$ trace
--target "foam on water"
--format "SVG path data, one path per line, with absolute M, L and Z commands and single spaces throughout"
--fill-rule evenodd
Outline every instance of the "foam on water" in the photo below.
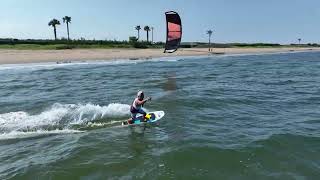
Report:
M 42 134 L 54 133 L 78 132 L 71 128 L 74 125 L 85 125 L 89 123 L 91 124 L 97 121 L 108 121 L 106 122 L 99 122 L 102 123 L 112 124 L 114 118 L 128 117 L 129 111 L 130 106 L 125 104 L 112 103 L 106 106 L 103 106 L 91 104 L 87 104 L 83 105 L 79 104 L 62 104 L 56 103 L 46 110 L 38 114 L 33 115 L 23 111 L 17 112 L 12 112 L 0 114 L 0 139 L 19 137 L 32 136 Z
M 49 130 L 51 131 L 44 130 L 40 130 L 32 131 L 28 132 L 14 131 L 7 133 L 0 134 L 0 140 L 18 139 L 29 138 L 39 136 L 49 135 L 64 134 L 80 133 L 84 132 L 84 131 L 68 129 L 63 129 L 61 130 L 58 129 L 54 130 Z

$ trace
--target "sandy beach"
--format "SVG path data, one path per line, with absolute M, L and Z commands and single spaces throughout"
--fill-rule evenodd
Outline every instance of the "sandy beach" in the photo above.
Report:
M 31 63 L 52 62 L 79 61 L 102 60 L 129 59 L 142 59 L 159 57 L 178 56 L 195 56 L 202 55 L 235 54 L 256 54 L 267 53 L 290 52 L 313 51 L 320 51 L 320 48 L 222 48 L 214 49 L 212 53 L 209 54 L 207 48 L 189 48 L 187 49 L 180 49 L 176 52 L 171 54 L 165 54 L 162 49 L 84 49 L 62 50 L 8 50 L 4 49 L 0 50 L 0 64 L 14 64 Z

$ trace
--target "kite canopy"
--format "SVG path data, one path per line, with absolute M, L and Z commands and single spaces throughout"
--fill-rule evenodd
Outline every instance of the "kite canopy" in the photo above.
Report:
M 181 20 L 179 14 L 173 11 L 165 12 L 167 24 L 167 35 L 165 48 L 164 53 L 172 53 L 176 51 L 179 47 L 181 41 L 182 35 L 182 29 Z

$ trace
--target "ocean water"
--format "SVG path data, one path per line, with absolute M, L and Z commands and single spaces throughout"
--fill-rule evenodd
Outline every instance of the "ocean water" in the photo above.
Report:
M 152 179 L 302 179 L 320 179 L 320 52 L 305 52 L 300 53 L 253 55 L 214 56 L 163 58 L 136 61 L 124 60 L 100 62 L 60 64 L 0 65 L 0 179 Z M 129 107 L 138 90 L 144 90 L 146 95 L 154 98 L 144 106 L 147 111 L 163 110 L 167 115 L 156 124 L 131 127 L 122 127 L 121 122 L 129 117 Z

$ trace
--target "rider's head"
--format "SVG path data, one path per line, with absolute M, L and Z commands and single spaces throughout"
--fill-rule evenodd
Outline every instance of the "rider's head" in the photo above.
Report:
M 142 91 L 138 91 L 137 96 L 137 97 L 140 101 L 144 99 L 144 92 Z

